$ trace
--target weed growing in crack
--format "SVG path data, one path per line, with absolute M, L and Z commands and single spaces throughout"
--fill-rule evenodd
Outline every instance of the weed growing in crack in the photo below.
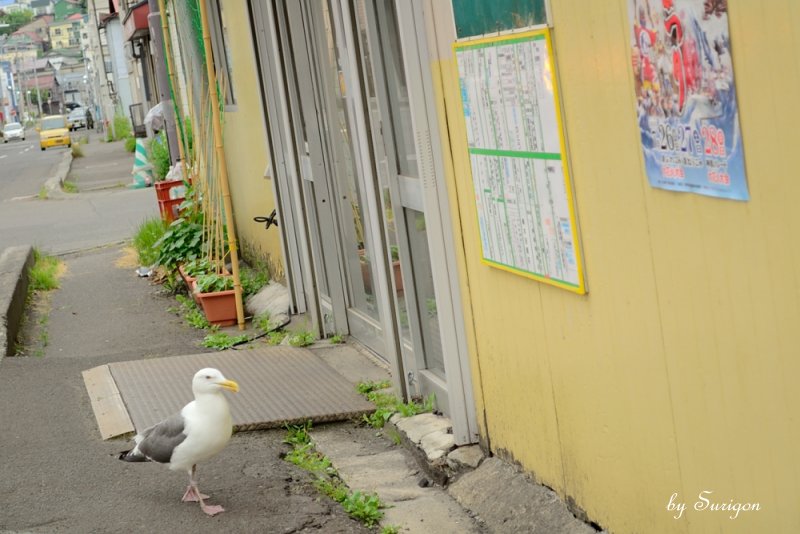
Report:
M 372 414 L 363 416 L 363 422 L 375 428 L 382 428 L 395 412 L 404 418 L 433 411 L 435 403 L 435 397 L 432 393 L 420 403 L 413 400 L 407 403 L 402 402 L 397 396 L 380 391 L 391 384 L 387 381 L 380 382 L 363 382 L 356 385 L 356 390 L 376 406 L 376 410 Z
M 315 476 L 314 486 L 321 492 L 342 505 L 343 509 L 353 518 L 359 520 L 366 526 L 370 528 L 377 524 L 384 515 L 382 511 L 385 505 L 376 494 L 370 494 L 359 491 L 351 492 L 342 480 L 328 458 L 317 451 L 309 435 L 312 423 L 308 422 L 304 425 L 296 426 L 287 426 L 287 435 L 283 442 L 291 445 L 292 449 L 283 459 L 311 473 Z M 397 531 L 396 527 L 385 527 L 396 529 L 385 531 L 390 534 Z
M 350 516 L 363 522 L 367 527 L 371 527 L 380 521 L 383 516 L 381 509 L 384 505 L 380 500 L 377 494 L 369 494 L 356 491 L 347 496 L 341 503 L 344 509 Z
M 202 341 L 202 345 L 207 348 L 213 348 L 217 350 L 225 350 L 249 340 L 249 337 L 246 333 L 238 336 L 231 336 L 224 332 L 215 332 L 207 335 Z
M 329 342 L 332 344 L 343 344 L 345 341 L 344 336 L 340 334 L 335 334 L 329 338 Z
M 266 339 L 266 343 L 269 345 L 280 345 L 285 337 L 288 335 L 285 331 L 279 330 L 280 331 L 268 332 Z
M 302 331 L 289 334 L 289 345 L 296 347 L 303 347 L 308 346 L 314 343 L 317 337 L 312 333 L 307 331 Z

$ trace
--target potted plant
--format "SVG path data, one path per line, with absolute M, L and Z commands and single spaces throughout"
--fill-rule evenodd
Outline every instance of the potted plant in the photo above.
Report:
M 186 284 L 191 290 L 197 277 L 213 271 L 213 265 L 209 260 L 198 258 L 182 264 L 178 266 L 179 273 Z
M 194 282 L 194 288 L 193 292 L 204 312 L 209 323 L 220 326 L 230 326 L 236 324 L 237 320 L 236 302 L 233 278 L 227 275 L 212 273 L 199 275 Z

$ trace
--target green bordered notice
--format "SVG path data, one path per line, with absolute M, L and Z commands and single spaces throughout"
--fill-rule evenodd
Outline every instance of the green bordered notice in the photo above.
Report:
M 558 98 L 549 32 L 546 28 L 512 35 L 454 43 L 457 61 L 484 263 L 582 294 L 586 292 Z

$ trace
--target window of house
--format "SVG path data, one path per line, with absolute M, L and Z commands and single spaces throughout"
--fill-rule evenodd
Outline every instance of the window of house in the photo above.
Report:
M 214 59 L 218 82 L 225 89 L 225 106 L 232 106 L 236 104 L 233 79 L 233 65 L 229 46 L 228 29 L 228 25 L 226 22 L 225 11 L 221 2 L 210 1 L 210 5 L 208 9 Z
M 62 35 L 61 34 L 61 30 L 60 28 L 56 28 L 54 31 L 54 34 L 58 36 Z

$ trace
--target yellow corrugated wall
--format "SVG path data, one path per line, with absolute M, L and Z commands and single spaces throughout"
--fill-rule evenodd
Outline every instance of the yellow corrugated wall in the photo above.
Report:
M 224 141 L 237 233 L 246 259 L 268 259 L 272 273 L 282 278 L 283 272 L 279 229 L 275 226 L 266 231 L 263 223 L 255 223 L 252 217 L 269 215 L 275 207 L 271 181 L 264 178 L 268 157 L 258 74 L 251 35 L 250 31 L 236 31 L 250 27 L 247 2 L 227 2 L 223 5 L 225 17 L 230 27 L 227 35 L 236 105 L 226 108 L 224 115 Z
M 450 47 L 455 38 L 449 2 L 432 2 L 437 53 L 433 63 L 452 209 L 459 250 L 476 399 L 483 437 L 489 439 L 493 451 L 512 458 L 563 497 L 569 497 L 595 521 L 612 532 L 800 532 L 800 464 L 796 457 L 800 433 L 800 236 L 800 175 L 795 155 L 800 153 L 800 3 L 793 0 L 729 0 L 729 18 L 750 201 L 738 202 L 653 189 L 645 176 L 635 112 L 627 0 L 561 0 L 551 2 L 554 44 L 589 292 L 580 296 L 480 264 L 480 246 L 456 68 Z M 705 489 L 713 502 L 759 503 L 761 509 L 729 520 L 730 512 L 691 510 Z M 666 507 L 673 492 L 690 508 L 676 521 Z

